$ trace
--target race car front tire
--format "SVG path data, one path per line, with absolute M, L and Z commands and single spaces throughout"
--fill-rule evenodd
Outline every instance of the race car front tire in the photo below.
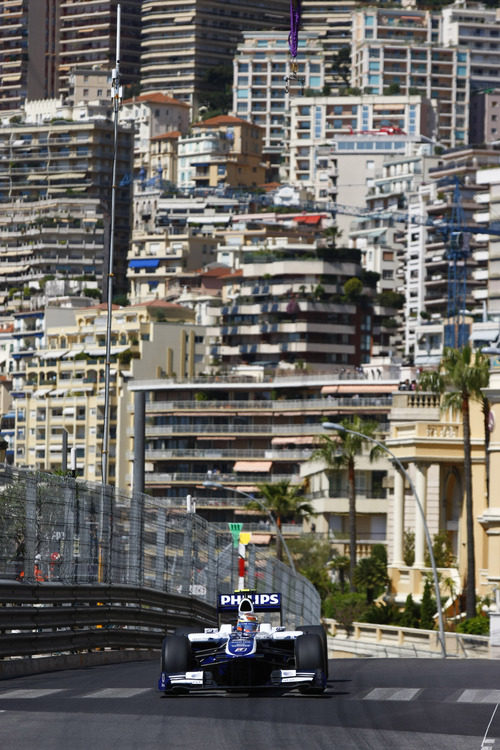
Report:
M 178 635 L 171 635 L 165 637 L 162 644 L 161 655 L 161 671 L 170 674 L 174 674 L 183 673 L 189 671 L 192 660 L 191 646 L 187 637 Z
M 325 629 L 322 625 L 302 625 L 297 627 L 297 630 L 301 631 L 305 634 L 315 634 L 319 635 L 322 643 L 323 651 L 323 670 L 325 674 L 326 678 L 328 678 L 328 654 L 327 635 Z
M 324 672 L 324 661 L 325 661 L 323 644 L 320 635 L 316 633 L 309 633 L 298 637 L 295 642 L 295 662 L 297 672 L 315 672 L 314 684 L 310 686 L 305 686 L 299 690 L 305 693 L 322 693 L 324 690 L 324 685 L 318 686 L 318 678 L 322 672 L 326 680 L 326 675 Z

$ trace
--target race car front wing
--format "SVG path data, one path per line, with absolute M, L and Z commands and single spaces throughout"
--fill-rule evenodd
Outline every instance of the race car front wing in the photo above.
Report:
M 234 685 L 230 686 L 217 684 L 210 671 L 192 671 L 176 674 L 169 674 L 162 672 L 158 682 L 158 691 L 167 692 L 172 691 L 177 688 L 187 690 L 219 689 L 244 688 L 252 689 L 259 688 L 298 687 L 307 686 L 324 688 L 326 684 L 326 677 L 319 669 L 314 672 L 300 671 L 293 669 L 279 669 L 271 671 L 270 681 L 264 685 Z

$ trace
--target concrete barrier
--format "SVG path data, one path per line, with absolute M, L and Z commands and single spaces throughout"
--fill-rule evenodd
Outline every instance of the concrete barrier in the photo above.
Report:
M 353 623 L 352 635 L 347 635 L 344 629 L 334 620 L 325 618 L 324 622 L 327 628 L 329 653 L 333 656 L 336 650 L 365 656 L 416 657 L 428 658 L 441 657 L 442 653 L 438 632 L 434 630 L 427 630 L 369 623 Z M 445 643 L 447 656 L 459 658 L 497 658 L 496 652 L 490 650 L 490 640 L 488 636 L 479 636 L 457 633 L 445 632 Z

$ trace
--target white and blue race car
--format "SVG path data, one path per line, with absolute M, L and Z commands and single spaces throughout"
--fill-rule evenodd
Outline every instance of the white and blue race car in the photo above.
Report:
M 282 624 L 274 626 L 269 623 L 258 623 L 256 613 L 280 612 L 281 624 L 281 595 L 277 593 L 261 594 L 245 592 L 218 596 L 218 628 L 205 628 L 203 633 L 191 632 L 166 636 L 162 643 L 161 658 L 161 674 L 158 684 L 159 690 L 168 694 L 204 689 L 249 690 L 273 688 L 285 691 L 296 688 L 305 693 L 322 693 L 327 685 L 328 665 L 326 635 L 322 625 L 302 626 L 294 630 L 286 630 Z M 237 612 L 237 624 L 222 624 L 221 619 L 225 612 Z

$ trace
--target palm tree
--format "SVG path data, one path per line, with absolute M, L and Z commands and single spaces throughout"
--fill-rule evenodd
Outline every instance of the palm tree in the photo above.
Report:
M 258 484 L 257 487 L 262 496 L 262 500 L 249 502 L 247 507 L 261 509 L 263 505 L 269 513 L 275 520 L 277 526 L 281 533 L 282 518 L 305 518 L 314 514 L 314 510 L 311 504 L 303 498 L 301 486 L 291 485 L 290 480 L 284 480 L 273 483 L 266 483 Z M 282 547 L 280 534 L 276 534 L 276 555 L 279 560 L 282 560 Z
M 345 592 L 345 572 L 349 569 L 350 563 L 349 557 L 342 555 L 335 555 L 329 563 L 328 566 L 330 568 L 337 571 L 341 593 L 344 594 Z
M 464 452 L 464 469 L 466 516 L 467 552 L 466 611 L 467 618 L 473 618 L 476 612 L 474 531 L 471 458 L 470 412 L 470 399 L 483 402 L 483 411 L 486 408 L 482 391 L 489 383 L 489 358 L 477 350 L 474 354 L 470 346 L 459 349 L 445 348 L 436 376 L 432 375 L 434 390 L 442 393 L 441 409 L 445 410 L 451 408 L 462 413 Z M 420 381 L 421 387 L 426 388 L 431 375 L 427 378 L 425 372 Z
M 349 432 L 340 431 L 334 439 L 326 435 L 321 435 L 318 447 L 314 450 L 310 460 L 319 460 L 324 463 L 326 476 L 330 479 L 338 470 L 347 469 L 349 492 L 349 548 L 350 564 L 349 568 L 350 590 L 355 591 L 354 578 L 354 573 L 356 566 L 356 503 L 355 466 L 356 458 L 362 454 L 365 443 L 369 443 L 374 436 L 378 427 L 376 422 L 362 420 L 358 415 L 351 420 L 343 420 L 339 423 L 345 428 L 362 434 L 366 439 L 360 435 L 354 435 Z M 371 461 L 384 451 L 378 446 L 374 444 L 369 455 Z

